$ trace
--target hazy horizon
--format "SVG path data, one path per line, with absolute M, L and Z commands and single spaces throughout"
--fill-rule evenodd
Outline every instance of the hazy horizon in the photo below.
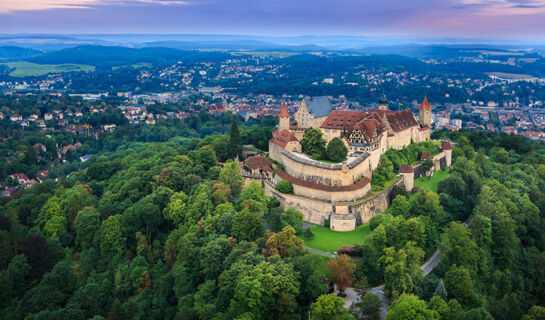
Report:
M 5 0 L 0 5 L 0 29 L 4 33 L 87 34 L 130 33 L 143 34 L 250 34 L 262 36 L 333 35 L 387 37 L 479 38 L 500 39 L 545 39 L 545 0 L 468 0 L 410 1 L 396 0 L 385 2 L 377 0 L 314 1 L 306 0 L 296 2 L 284 0 L 262 1 L 235 0 L 231 1 L 123 0 Z

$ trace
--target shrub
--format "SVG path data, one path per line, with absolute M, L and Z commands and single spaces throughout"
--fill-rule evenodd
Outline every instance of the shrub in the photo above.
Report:
M 280 192 L 286 194 L 292 194 L 293 192 L 293 185 L 288 181 L 283 180 L 277 183 L 275 188 Z
M 311 230 L 311 228 L 307 228 L 306 230 L 305 228 L 304 235 L 305 239 L 309 240 L 313 238 L 314 238 L 314 234 Z
M 348 245 L 343 245 L 345 246 L 341 246 L 337 251 L 338 254 L 346 254 L 351 255 L 352 253 L 352 246 Z

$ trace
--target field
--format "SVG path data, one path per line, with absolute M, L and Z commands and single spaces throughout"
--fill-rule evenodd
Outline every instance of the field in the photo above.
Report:
M 532 80 L 536 78 L 532 75 L 524 74 L 506 73 L 502 72 L 489 72 L 488 75 L 504 79 L 515 80 Z
M 11 62 L 3 64 L 16 69 L 9 74 L 15 77 L 36 76 L 51 73 L 70 72 L 79 71 L 83 71 L 87 72 L 96 70 L 94 66 L 78 64 L 66 64 L 46 65 L 36 64 L 28 62 Z
M 300 238 L 304 240 L 306 246 L 325 252 L 334 253 L 343 245 L 352 245 L 355 243 L 363 243 L 366 237 L 370 232 L 369 223 L 358 226 L 355 230 L 347 232 L 337 232 L 325 227 L 317 225 L 311 229 L 315 236 L 310 240 L 305 239 L 301 235 Z
M 420 189 L 421 190 L 430 190 L 437 193 L 438 185 L 439 181 L 440 181 L 446 178 L 450 175 L 450 169 L 445 169 L 447 170 L 443 170 L 435 171 L 431 179 L 429 177 L 425 176 L 421 177 L 422 178 L 415 179 L 414 185 Z
M 130 64 L 132 65 L 115 66 L 111 68 L 113 69 L 111 70 L 116 70 L 122 68 L 129 67 L 129 66 L 135 69 L 138 69 L 148 67 L 152 67 L 152 64 L 143 62 L 145 63 Z

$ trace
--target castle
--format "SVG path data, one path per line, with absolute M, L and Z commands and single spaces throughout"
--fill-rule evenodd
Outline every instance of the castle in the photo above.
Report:
M 372 173 L 378 166 L 382 155 L 391 148 L 401 149 L 413 142 L 423 142 L 430 139 L 431 113 L 431 106 L 425 97 L 419 108 L 419 116 L 418 121 L 409 109 L 401 111 L 388 110 L 388 104 L 385 98 L 380 99 L 379 108 L 366 112 L 333 110 L 328 97 L 313 97 L 302 99 L 291 121 L 286 103 L 282 104 L 279 116 L 279 126 L 273 133 L 273 137 L 269 142 L 269 158 L 278 165 L 273 174 L 269 169 L 262 180 L 268 195 L 277 197 L 285 208 L 293 207 L 302 212 L 306 221 L 323 225 L 329 218 L 331 229 L 339 231 L 353 230 L 357 225 L 369 221 L 372 216 L 386 210 L 389 204 L 388 200 L 380 199 L 374 202 L 366 198 L 371 191 L 371 181 Z M 328 163 L 314 160 L 303 152 L 301 143 L 305 130 L 315 128 L 320 129 L 327 144 L 334 138 L 340 138 L 345 144 L 349 152 L 346 160 L 341 163 Z M 274 186 L 281 180 L 290 181 L 293 187 L 293 194 L 284 194 L 277 191 Z M 256 166 L 251 164 L 258 159 L 246 159 L 250 162 L 245 167 L 248 173 L 256 173 Z M 402 175 L 406 185 L 411 184 L 407 177 Z

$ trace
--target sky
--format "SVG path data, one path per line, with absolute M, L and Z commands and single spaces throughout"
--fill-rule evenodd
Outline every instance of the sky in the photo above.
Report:
M 403 36 L 516 39 L 529 38 L 545 40 L 545 0 L 47 0 L 46 0 L 0 0 L 0 33 L 59 33 L 63 34 L 86 33 L 166 33 L 272 35 L 340 35 L 380 36 Z

